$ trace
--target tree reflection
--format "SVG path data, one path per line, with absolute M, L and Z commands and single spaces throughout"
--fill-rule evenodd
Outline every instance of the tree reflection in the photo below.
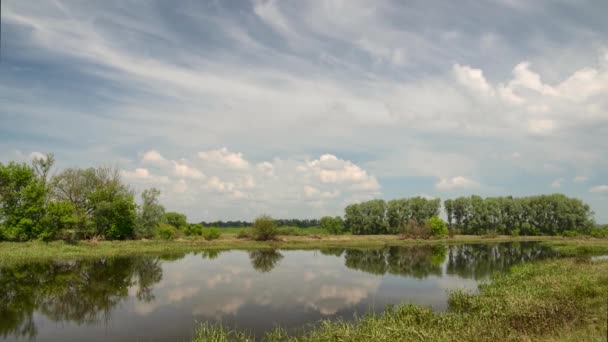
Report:
M 345 263 L 347 267 L 378 275 L 391 274 L 412 276 L 418 278 L 423 278 L 429 275 L 442 275 L 441 265 L 444 261 L 447 254 L 446 247 L 441 245 L 427 245 L 424 246 L 390 247 L 382 249 L 362 250 L 347 250 L 345 254 Z
M 72 261 L 67 262 L 61 261 L 21 265 L 0 269 L 0 337 L 15 336 L 34 338 L 38 332 L 33 320 L 33 313 L 38 312 L 53 321 L 71 321 L 81 325 L 97 321 L 102 317 L 107 319 L 114 308 L 128 297 L 129 287 L 137 286 L 136 296 L 140 301 L 153 301 L 152 286 L 162 279 L 162 270 L 158 259 L 134 257 L 107 259 Z
M 532 242 L 516 242 L 512 243 L 486 244 L 458 245 L 449 246 L 447 269 L 447 274 L 459 276 L 465 278 L 480 279 L 485 278 L 495 272 L 502 272 L 517 264 L 539 260 L 557 256 L 557 253 L 549 247 Z
M 356 250 L 348 250 L 344 251 L 345 259 L 345 265 L 349 268 L 358 270 L 377 275 L 391 274 L 416 277 L 420 279 L 432 275 L 441 276 L 443 272 L 443 265 L 447 257 L 446 274 L 459 276 L 464 278 L 483 279 L 495 272 L 503 272 L 516 264 L 549 258 L 557 255 L 551 248 L 532 242 L 524 243 L 517 243 L 479 244 L 463 245 L 435 245 L 396 247 L 390 247 L 382 249 Z
M 283 256 L 279 251 L 275 250 L 253 250 L 249 251 L 249 255 L 252 266 L 255 270 L 262 273 L 269 272 L 274 268 L 283 257 Z

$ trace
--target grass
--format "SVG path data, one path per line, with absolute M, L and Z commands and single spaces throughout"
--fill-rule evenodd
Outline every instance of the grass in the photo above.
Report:
M 300 249 L 337 248 L 379 248 L 387 246 L 426 244 L 486 243 L 516 241 L 543 241 L 554 246 L 567 255 L 589 250 L 591 254 L 608 254 L 608 239 L 593 239 L 550 237 L 521 237 L 499 236 L 492 238 L 461 235 L 450 238 L 427 240 L 400 239 L 393 235 L 320 235 L 298 236 L 281 236 L 275 241 L 253 241 L 249 239 L 239 239 L 233 234 L 222 234 L 217 240 L 208 241 L 199 236 L 195 237 L 187 237 L 172 241 L 154 240 L 108 241 L 79 241 L 72 243 L 57 241 L 47 243 L 38 241 L 28 242 L 0 242 L 0 266 L 18 263 L 59 259 L 95 258 L 117 256 L 195 252 L 205 250 L 214 250 L 239 249 L 243 250 L 260 249 Z
M 495 275 L 491 282 L 480 286 L 480 293 L 454 292 L 449 295 L 449 312 L 434 312 L 429 308 L 408 304 L 398 306 L 378 315 L 368 315 L 351 322 L 339 321 L 335 322 L 323 321 L 300 335 L 290 335 L 279 328 L 267 334 L 263 341 L 321 342 L 330 341 L 541 341 L 607 341 L 608 289 L 608 261 L 592 262 L 571 258 L 516 265 L 510 272 Z M 231 331 L 221 326 L 207 323 L 201 325 L 195 335 L 194 342 L 236 342 L 255 341 L 247 332 Z

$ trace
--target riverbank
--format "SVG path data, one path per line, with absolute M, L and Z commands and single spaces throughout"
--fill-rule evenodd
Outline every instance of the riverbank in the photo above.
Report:
M 282 341 L 305 342 L 340 341 L 509 341 L 605 341 L 607 337 L 608 289 L 608 261 L 593 262 L 589 259 L 569 258 L 517 265 L 510 272 L 495 275 L 490 283 L 481 286 L 478 294 L 455 292 L 449 295 L 449 311 L 442 314 L 420 306 L 404 304 L 377 316 L 372 315 L 357 319 L 352 323 L 323 321 L 307 332 L 300 335 L 291 336 L 281 329 L 269 333 L 264 340 L 269 342 Z M 229 331 L 220 326 L 204 324 L 198 328 L 194 342 L 206 341 L 245 342 L 254 340 L 246 333 Z
M 106 241 L 91 241 L 87 240 L 70 243 L 61 241 L 49 242 L 0 242 L 0 265 L 58 259 L 92 258 L 137 255 L 153 255 L 183 253 L 210 250 L 240 249 L 244 250 L 259 249 L 285 249 L 354 248 L 379 248 L 387 246 L 430 244 L 488 243 L 532 241 L 540 241 L 554 245 L 569 253 L 578 253 L 580 249 L 584 248 L 596 254 L 608 248 L 608 239 L 594 239 L 572 238 L 540 236 L 534 237 L 520 237 L 500 236 L 492 237 L 459 235 L 451 238 L 428 240 L 422 240 L 400 239 L 393 235 L 356 235 L 294 236 L 281 236 L 275 241 L 254 241 L 246 239 L 239 239 L 233 235 L 226 235 L 217 240 L 207 241 L 201 238 L 189 239 L 180 239 L 172 241 L 154 240 Z

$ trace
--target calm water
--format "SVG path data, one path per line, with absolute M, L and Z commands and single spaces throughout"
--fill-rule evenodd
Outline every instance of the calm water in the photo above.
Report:
M 462 288 L 475 290 L 479 281 L 487 279 L 492 272 L 505 270 L 515 264 L 554 256 L 551 250 L 534 243 L 504 243 L 506 244 L 396 247 L 373 250 L 330 249 L 310 251 L 232 251 L 150 257 L 136 257 L 36 264 L 0 269 L 0 338 L 5 340 L 34 339 L 43 341 L 189 341 L 198 321 L 220 321 L 231 326 L 252 331 L 258 335 L 276 325 L 296 329 L 324 318 L 351 318 L 355 312 L 382 311 L 387 305 L 408 302 L 432 306 L 435 310 L 446 310 L 447 290 Z

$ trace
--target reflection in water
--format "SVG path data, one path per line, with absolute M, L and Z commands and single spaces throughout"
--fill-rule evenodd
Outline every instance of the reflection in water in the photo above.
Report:
M 42 337 L 46 340 L 78 339 L 76 333 L 88 340 L 146 340 L 151 339 L 188 340 L 196 321 L 217 320 L 260 334 L 277 324 L 293 328 L 325 318 L 351 318 L 354 312 L 381 311 L 388 305 L 405 301 L 445 309 L 446 290 L 466 287 L 474 290 L 478 280 L 487 278 L 492 272 L 502 272 L 515 264 L 555 256 L 551 249 L 535 243 L 505 243 L 485 245 L 423 245 L 362 250 L 333 248 L 316 251 L 280 251 L 275 250 L 235 251 L 207 251 L 196 254 L 165 254 L 156 258 L 138 257 L 28 264 L 0 269 L 0 335 L 6 339 L 20 337 Z
M 447 274 L 453 275 L 457 275 L 463 278 L 482 279 L 486 278 L 494 272 L 503 272 L 512 266 L 516 264 L 544 259 L 558 255 L 549 247 L 534 243 L 523 243 L 515 242 L 513 243 L 490 244 L 462 245 L 454 245 L 449 247 L 449 254 L 447 266 Z
M 432 275 L 436 275 L 440 276 L 442 272 L 441 266 L 444 261 L 447 254 L 446 246 L 440 245 L 425 245 L 423 246 L 389 247 L 384 249 L 374 250 L 347 250 L 345 254 L 345 262 L 347 267 L 379 275 L 383 275 L 387 273 L 405 276 L 412 276 L 420 279 Z
M 263 272 L 270 272 L 278 263 L 283 257 L 281 253 L 276 250 L 251 250 L 249 254 L 252 266 L 256 271 Z
M 93 323 L 103 317 L 105 321 L 109 320 L 111 311 L 123 300 L 128 297 L 128 288 L 137 284 L 136 298 L 143 301 L 150 301 L 154 299 L 151 290 L 153 285 L 161 280 L 162 274 L 158 259 L 142 258 L 118 258 L 89 261 L 58 262 L 22 265 L 10 268 L 0 269 L 0 335 L 4 337 L 11 335 L 32 338 L 38 333 L 33 320 L 34 310 L 53 321 L 71 321 L 78 324 Z

